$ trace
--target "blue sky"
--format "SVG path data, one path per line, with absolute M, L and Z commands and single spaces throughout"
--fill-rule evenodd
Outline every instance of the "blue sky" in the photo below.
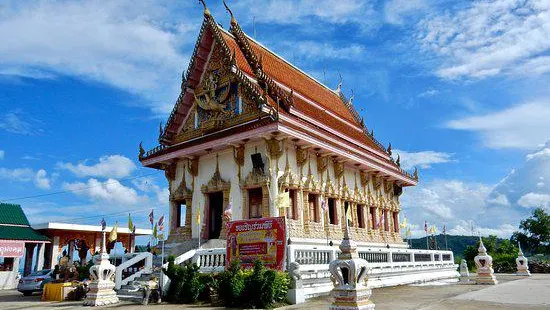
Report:
M 420 186 L 406 190 L 402 198 L 403 211 L 413 225 L 413 234 L 420 237 L 424 220 L 441 228 L 445 223 L 450 234 L 470 234 L 472 223 L 477 231 L 508 237 L 535 206 L 550 206 L 550 107 L 550 4 L 546 1 L 431 1 L 425 0 L 355 1 L 351 0 L 291 1 L 228 1 L 244 30 L 266 46 L 329 86 L 336 88 L 339 73 L 343 76 L 343 90 L 349 96 L 353 89 L 355 105 L 379 141 L 386 145 L 391 142 L 395 153 L 400 153 L 404 167 L 412 171 L 417 165 L 421 178 Z M 194 1 L 9 1 L 0 3 L 0 107 L 0 200 L 22 204 L 31 222 L 66 221 L 77 223 L 97 223 L 104 215 L 110 224 L 118 219 L 123 226 L 130 211 L 139 227 L 146 227 L 148 210 L 154 207 L 156 214 L 167 213 L 167 187 L 163 173 L 140 167 L 137 161 L 138 144 L 141 140 L 147 148 L 155 147 L 160 121 L 165 121 L 178 95 L 182 72 L 186 69 L 202 20 L 202 6 Z M 216 20 L 227 28 L 230 20 L 220 1 L 206 1 Z M 12 198 L 46 195 L 22 200 Z

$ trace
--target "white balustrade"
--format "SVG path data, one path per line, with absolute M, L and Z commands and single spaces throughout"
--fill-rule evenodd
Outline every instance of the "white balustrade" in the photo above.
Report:
M 153 255 L 148 252 L 142 252 L 140 253 L 129 254 L 126 256 L 133 257 L 125 261 L 116 267 L 115 276 L 115 289 L 120 289 L 122 285 L 126 285 L 127 284 L 144 273 L 152 272 L 153 259 Z M 138 263 L 143 261 L 143 265 L 138 268 L 134 266 Z M 127 273 L 131 274 L 125 277 L 124 276 L 125 272 Z

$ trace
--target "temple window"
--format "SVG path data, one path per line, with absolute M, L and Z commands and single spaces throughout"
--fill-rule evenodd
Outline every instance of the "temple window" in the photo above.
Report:
M 386 231 L 390 231 L 389 226 L 390 222 L 389 224 L 388 212 L 387 210 L 383 210 L 384 226 L 384 230 Z
M 249 214 L 249 219 L 256 218 L 261 218 L 262 216 L 262 201 L 263 197 L 262 188 L 256 188 L 252 189 L 248 189 Z
M 356 212 L 358 224 L 357 226 L 360 228 L 365 228 L 365 221 L 364 212 L 365 206 L 363 205 L 357 205 Z
M 287 214 L 287 218 L 294 219 L 292 220 L 297 220 L 298 218 L 297 190 L 295 189 L 288 189 L 290 205 L 289 206 Z
M 373 229 L 375 229 L 376 225 L 376 216 L 377 218 L 376 212 L 376 208 L 374 207 L 370 207 L 370 227 Z
M 237 96 L 236 98 L 235 109 L 235 114 L 241 114 L 242 112 L 242 100 L 241 96 Z
M 336 206 L 336 199 L 334 198 L 328 198 L 328 204 L 329 222 L 330 224 L 337 225 L 338 223 L 337 213 Z
M 195 111 L 194 116 L 194 127 L 195 129 L 199 128 L 200 123 L 200 119 L 197 111 Z
M 320 222 L 319 209 L 319 202 L 318 195 L 314 194 L 309 194 L 308 197 L 308 204 L 310 217 L 310 221 L 316 222 Z
M 344 210 L 348 210 L 348 214 L 349 216 L 347 218 L 347 222 L 346 224 L 351 227 L 355 226 L 355 224 L 353 220 L 352 212 L 351 207 L 351 203 L 347 201 L 344 201 Z
M 185 226 L 186 211 L 187 205 L 186 207 L 186 202 L 184 199 L 183 201 L 179 202 L 176 203 L 176 227 L 181 227 Z
M 393 212 L 393 218 L 394 232 L 398 233 L 399 231 L 399 227 L 398 212 Z

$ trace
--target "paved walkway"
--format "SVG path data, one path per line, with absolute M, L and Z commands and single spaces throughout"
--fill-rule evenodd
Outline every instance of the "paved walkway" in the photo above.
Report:
M 372 298 L 378 310 L 392 309 L 457 310 L 483 309 L 492 310 L 516 309 L 535 310 L 550 309 L 550 275 L 535 274 L 531 277 L 527 278 L 510 275 L 496 275 L 501 284 L 494 286 L 466 285 L 454 283 L 437 282 L 421 285 L 414 285 L 374 289 Z M 82 302 L 40 302 L 40 296 L 24 297 L 16 291 L 0 291 L 0 309 L 7 309 L 11 310 L 20 309 L 82 309 Z M 311 300 L 304 304 L 284 307 L 283 310 L 304 309 L 314 309 L 318 310 L 327 309 L 331 301 L 330 297 L 320 297 Z M 151 309 L 165 310 L 170 309 L 226 309 L 194 305 L 175 305 L 164 304 L 160 305 L 150 305 Z M 104 308 L 125 309 L 146 308 L 137 304 L 124 303 Z

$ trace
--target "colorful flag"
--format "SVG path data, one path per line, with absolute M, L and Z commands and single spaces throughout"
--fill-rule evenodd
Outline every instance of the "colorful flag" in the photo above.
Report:
M 113 242 L 113 241 L 117 240 L 117 232 L 118 222 L 116 222 L 111 231 L 109 235 L 109 242 Z
M 157 238 L 157 225 L 156 223 L 153 229 L 153 237 L 156 238 Z
M 405 216 L 404 218 L 400 225 L 401 228 L 406 228 L 407 226 L 407 220 Z
M 102 230 L 103 232 L 106 228 L 106 222 L 104 218 L 102 218 L 101 223 Z
M 135 231 L 135 227 L 131 218 L 131 216 L 129 212 L 128 219 L 128 228 L 130 231 L 130 232 L 134 233 Z
M 159 220 L 158 223 L 158 229 L 161 231 L 165 230 L 164 229 L 164 215 L 162 215 Z
M 427 221 L 425 221 L 424 228 L 425 233 L 427 234 L 428 232 L 428 228 Z
M 149 215 L 149 220 L 152 226 L 154 223 L 154 210 L 152 209 Z

